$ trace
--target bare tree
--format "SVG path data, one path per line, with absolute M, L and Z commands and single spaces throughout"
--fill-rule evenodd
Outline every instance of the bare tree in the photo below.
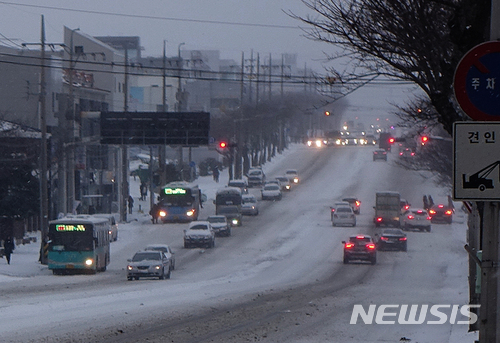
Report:
M 305 17 L 289 13 L 293 17 L 308 25 L 306 35 L 311 39 L 334 45 L 336 52 L 329 57 L 335 59 L 339 58 L 348 59 L 346 70 L 340 72 L 332 68 L 331 73 L 343 83 L 356 82 L 369 79 L 375 75 L 381 75 L 415 83 L 425 92 L 437 113 L 437 120 L 450 135 L 454 121 L 466 119 L 464 114 L 457 110 L 457 106 L 454 100 L 452 85 L 456 67 L 463 55 L 474 46 L 488 39 L 491 2 L 471 0 L 301 0 L 315 14 Z

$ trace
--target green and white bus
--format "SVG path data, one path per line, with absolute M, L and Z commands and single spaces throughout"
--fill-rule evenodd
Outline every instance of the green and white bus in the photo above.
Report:
M 109 237 L 110 224 L 108 218 L 100 218 L 87 215 L 80 215 L 54 220 L 49 222 L 49 236 L 48 267 L 55 274 L 61 274 L 66 272 L 75 271 L 89 272 L 93 274 L 99 271 L 105 271 L 110 261 L 110 235 Z

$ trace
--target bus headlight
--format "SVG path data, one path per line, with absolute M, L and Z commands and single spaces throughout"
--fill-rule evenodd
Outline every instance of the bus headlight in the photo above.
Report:
M 89 259 L 91 258 L 85 260 L 85 265 L 88 266 L 92 266 L 94 262 L 93 259 Z
M 188 211 L 187 210 L 186 214 L 189 218 L 190 217 L 194 215 L 195 211 L 196 210 L 192 209 Z
M 166 217 L 167 215 L 166 211 L 160 210 L 158 214 L 159 214 L 160 217 Z

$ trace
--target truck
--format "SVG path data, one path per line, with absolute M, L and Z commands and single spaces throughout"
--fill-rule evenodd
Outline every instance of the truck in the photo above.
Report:
M 391 147 L 394 142 L 394 139 L 391 133 L 385 132 L 381 132 L 379 138 L 379 148 L 387 151 L 391 151 Z
M 376 205 L 374 206 L 375 214 L 373 220 L 376 227 L 382 226 L 387 226 L 400 227 L 401 212 L 401 195 L 397 192 L 388 191 L 386 192 L 376 192 Z
M 242 226 L 242 213 L 241 209 L 242 201 L 242 192 L 240 188 L 232 187 L 223 187 L 225 188 L 218 189 L 216 193 L 216 199 L 214 200 L 216 215 L 224 215 L 231 224 L 233 226 Z

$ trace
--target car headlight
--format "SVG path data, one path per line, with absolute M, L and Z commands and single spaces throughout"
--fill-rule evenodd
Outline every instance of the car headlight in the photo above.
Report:
M 159 270 L 163 267 L 160 265 L 156 265 L 155 264 L 154 269 Z
M 286 185 L 285 187 L 288 191 L 290 189 L 290 185 Z
M 131 265 L 127 265 L 127 270 L 131 271 L 132 269 L 133 271 L 133 267 Z
M 232 223 L 233 225 L 237 225 L 239 222 L 239 220 L 235 218 L 233 220 L 232 218 Z
M 196 210 L 192 209 L 188 211 L 187 210 L 186 214 L 189 218 L 190 217 L 194 215 L 195 211 Z
M 93 259 L 89 259 L 91 258 L 85 260 L 85 265 L 88 266 L 92 266 L 94 262 Z

